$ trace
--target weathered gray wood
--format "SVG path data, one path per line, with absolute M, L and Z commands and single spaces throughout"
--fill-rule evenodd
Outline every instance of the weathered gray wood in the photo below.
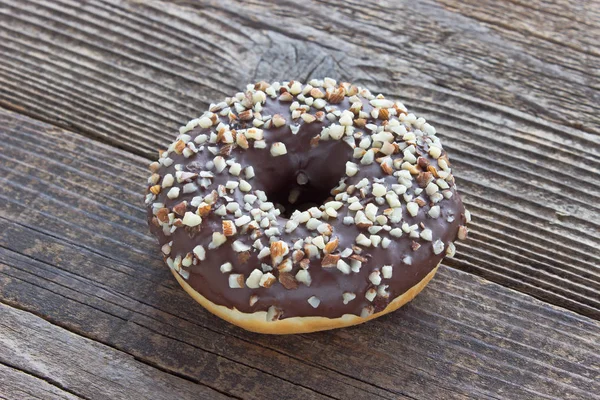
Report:
M 413 303 L 388 317 L 354 328 L 308 335 L 271 337 L 245 332 L 209 315 L 178 287 L 158 257 L 153 239 L 147 234 L 140 193 L 143 187 L 144 159 L 12 113 L 0 112 L 2 189 L 0 196 L 0 300 L 42 316 L 51 322 L 129 354 L 146 363 L 239 397 L 272 398 L 278 390 L 295 398 L 322 395 L 337 398 L 593 398 L 600 389 L 600 325 L 594 321 L 465 273 L 443 267 L 439 275 Z
M 193 383 L 164 372 L 135 360 L 132 356 L 72 333 L 56 326 L 30 313 L 13 308 L 0 302 L 0 362 L 9 363 L 19 369 L 36 376 L 53 381 L 57 385 L 83 398 L 104 399 L 210 399 L 224 399 L 231 398 L 204 386 Z M 33 389 L 34 393 L 48 385 Z M 69 394 L 68 399 L 77 397 Z M 54 398 L 54 395 L 41 398 Z M 57 394 L 61 391 L 54 390 Z
M 0 363 L 0 398 L 10 400 L 32 400 L 36 399 L 43 400 L 47 399 L 74 400 L 81 398 L 63 390 L 52 384 L 42 379 Z
M 22 159 L 16 169 L 6 169 L 9 165 L 9 159 L 0 153 L 0 170 L 7 184 L 1 194 L 0 225 L 7 228 L 0 233 L 0 243 L 9 248 L 23 244 L 31 250 L 21 247 L 17 251 L 30 255 L 33 247 L 52 259 L 43 258 L 51 265 L 69 258 L 71 268 L 86 272 L 102 289 L 101 293 L 118 292 L 120 311 L 103 306 L 109 317 L 99 318 L 94 311 L 78 307 L 59 297 L 49 302 L 48 306 L 61 311 L 55 322 L 74 324 L 73 319 L 79 323 L 67 327 L 104 342 L 111 340 L 121 349 L 199 381 L 208 385 L 216 384 L 228 393 L 245 398 L 273 398 L 286 395 L 290 398 L 320 398 L 326 395 L 338 398 L 357 396 L 365 398 L 390 397 L 389 393 L 353 378 L 314 367 L 242 340 L 229 340 L 227 346 L 222 345 L 228 337 L 211 332 L 211 322 L 201 332 L 187 323 L 186 346 L 179 344 L 183 334 L 172 336 L 174 323 L 169 315 L 177 298 L 182 316 L 188 308 L 195 306 L 173 280 L 157 253 L 155 240 L 148 234 L 140 202 L 140 180 L 145 168 L 140 165 L 141 158 L 108 148 L 95 142 L 53 131 L 49 136 L 43 132 L 47 125 L 24 126 L 32 121 L 16 116 L 16 126 L 32 135 L 19 141 L 24 145 L 30 140 L 40 152 L 32 158 Z M 130 332 L 124 340 L 112 336 L 122 329 Z M 23 167 L 35 173 L 27 178 L 18 171 Z M 86 288 L 85 294 L 97 295 L 99 287 Z M 133 318 L 130 311 L 140 308 L 144 312 Z M 10 119 L 1 119 L 4 130 L 11 125 Z M 79 278 L 68 285 L 79 291 Z M 160 325 L 154 316 L 157 312 L 166 322 Z M 167 312 L 161 311 L 163 301 L 170 306 Z M 30 191 L 40 185 L 44 193 Z M 74 294 L 70 291 L 62 294 L 70 299 Z M 56 156 L 62 159 L 58 164 L 51 160 Z M 5 260 L 6 268 L 16 261 Z M 125 328 L 130 318 L 136 321 Z M 149 336 L 154 338 L 154 345 L 148 342 Z M 168 356 L 175 348 L 176 356 Z M 5 225 L 9 219 L 16 222 Z M 24 300 L 19 296 L 18 305 Z M 28 270 L 27 262 L 22 268 Z M 38 282 L 42 288 L 46 283 Z
M 475 110 L 487 101 L 598 134 L 599 47 L 592 38 L 599 31 L 598 2 L 557 2 L 560 10 L 541 2 L 532 5 L 489 1 L 467 3 L 458 1 L 375 4 L 367 2 L 345 2 L 343 6 L 321 2 L 237 4 L 229 1 L 181 2 L 184 8 L 167 3 L 108 0 L 91 2 L 30 0 L 5 2 L 4 47 L 9 55 L 4 66 L 5 75 L 20 74 L 5 81 L 15 89 L 6 88 L 6 95 L 15 95 L 13 104 L 59 122 L 71 124 L 129 147 L 151 151 L 162 144 L 160 128 L 184 122 L 201 107 L 256 78 L 300 78 L 328 74 L 369 83 L 374 88 L 399 95 L 410 94 L 417 87 L 425 87 L 437 98 L 443 97 L 443 87 L 475 96 Z M 69 120 L 55 119 L 63 107 L 74 111 Z M 142 143 L 131 143 L 129 133 L 133 128 L 141 131 L 133 137 L 145 139 Z M 390 81 L 403 84 L 388 88 Z M 331 22 L 320 21 L 325 13 Z
M 474 217 L 470 241 L 460 244 L 459 257 L 448 264 L 591 317 L 600 318 L 600 222 L 600 116 L 600 48 L 598 41 L 600 2 L 461 1 L 386 2 L 260 2 L 239 4 L 231 1 L 136 2 L 125 0 L 96 0 L 82 3 L 74 0 L 2 0 L 0 10 L 0 104 L 148 157 L 167 143 L 178 127 L 208 104 L 257 79 L 305 78 L 326 75 L 356 81 L 401 100 L 436 125 L 453 160 L 459 186 Z

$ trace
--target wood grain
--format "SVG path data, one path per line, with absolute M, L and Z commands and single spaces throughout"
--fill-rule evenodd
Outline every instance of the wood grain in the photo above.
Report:
M 0 398 L 8 400 L 32 400 L 37 399 L 42 400 L 46 399 L 69 400 L 75 400 L 82 398 L 72 394 L 44 380 L 19 370 L 10 367 L 0 363 Z
M 7 363 L 32 375 L 52 381 L 57 386 L 68 392 L 69 398 L 118 399 L 226 399 L 231 398 L 212 390 L 158 370 L 135 360 L 132 356 L 72 333 L 56 326 L 30 313 L 16 309 L 0 303 L 0 362 Z M 33 394 L 48 384 L 35 388 Z M 60 391 L 54 390 L 52 398 Z M 51 398 L 49 389 L 46 398 Z
M 19 330 L 47 327 L 45 338 L 30 335 L 39 346 L 47 338 L 71 338 L 82 346 L 100 346 L 89 354 L 118 354 L 134 372 L 157 376 L 157 398 L 175 381 L 184 398 L 215 389 L 231 396 L 247 398 L 422 398 L 594 398 L 600 390 L 598 323 L 447 267 L 415 302 L 394 315 L 360 328 L 287 338 L 269 338 L 240 331 L 208 315 L 178 288 L 160 261 L 154 241 L 148 236 L 141 201 L 148 158 L 167 144 L 178 127 L 213 102 L 253 81 L 327 76 L 351 80 L 401 100 L 436 126 L 452 158 L 461 191 L 474 218 L 469 241 L 459 244 L 458 255 L 448 265 L 600 320 L 600 79 L 600 2 L 487 0 L 302 2 L 164 1 L 100 0 L 0 0 L 0 105 L 71 130 L 65 132 L 11 113 L 0 112 L 0 199 L 0 300 L 28 311 L 5 308 L 19 320 Z M 97 396 L 97 387 L 87 388 L 76 374 L 48 358 L 35 365 L 21 359 L 22 365 L 0 365 L 0 398 Z M 57 361 L 74 358 L 59 346 L 50 347 Z M 78 136 L 74 132 L 125 150 L 120 151 Z M 55 326 L 27 313 L 39 314 Z
M 269 337 L 242 331 L 206 313 L 179 288 L 159 258 L 152 238 L 147 233 L 140 193 L 145 175 L 145 159 L 7 111 L 0 111 L 0 129 L 2 184 L 0 215 L 0 300 L 8 305 L 20 307 L 70 331 L 99 342 L 115 351 L 127 353 L 138 361 L 233 396 L 248 398 L 390 398 L 422 399 L 439 398 L 593 398 L 600 390 L 600 325 L 593 320 L 547 304 L 464 272 L 442 267 L 438 276 L 412 304 L 389 316 L 351 329 L 284 337 Z
M 600 144 L 600 60 L 598 2 L 503 2 L 487 1 L 361 2 L 246 2 L 222 1 L 134 2 L 126 0 L 96 0 L 82 3 L 72 0 L 2 0 L 0 10 L 0 52 L 0 104 L 149 158 L 170 141 L 179 126 L 212 102 L 257 79 L 305 78 L 324 75 L 356 81 L 402 101 L 435 124 L 451 156 L 460 189 L 474 217 L 470 242 L 460 245 L 460 256 L 448 264 L 583 314 L 600 319 Z

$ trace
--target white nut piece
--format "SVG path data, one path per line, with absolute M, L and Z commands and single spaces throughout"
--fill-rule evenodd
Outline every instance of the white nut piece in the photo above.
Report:
M 425 230 L 421 231 L 420 236 L 422 239 L 429 241 L 432 241 L 432 237 L 433 235 L 431 229 L 424 229 Z
M 193 227 L 198 225 L 202 223 L 202 218 L 198 215 L 194 213 L 187 211 L 189 212 L 186 212 L 182 220 L 182 223 L 187 226 Z
M 193 252 L 196 257 L 201 261 L 205 260 L 206 256 L 206 252 L 203 246 L 202 245 L 198 245 L 194 247 Z
M 175 199 L 179 196 L 180 192 L 180 188 L 176 187 L 172 187 L 167 194 L 167 197 L 170 199 Z
M 338 270 L 339 270 L 344 274 L 350 274 L 351 270 L 351 268 L 349 264 L 344 261 L 345 260 L 339 259 L 336 266 Z
M 281 142 L 277 142 L 272 144 L 270 151 L 271 155 L 275 157 L 283 155 L 287 153 L 287 150 L 285 144 Z
M 225 263 L 220 266 L 220 270 L 223 274 L 231 272 L 233 268 L 232 264 L 229 262 Z
M 239 240 L 237 240 L 232 243 L 232 248 L 234 252 L 242 252 L 247 251 L 251 249 L 251 247 L 245 244 Z
M 439 239 L 433 243 L 433 251 L 435 255 L 441 254 L 444 250 L 445 246 L 443 242 Z
M 212 240 L 209 245 L 209 249 L 214 249 L 219 247 L 226 242 L 227 238 L 226 236 L 219 232 L 214 232 L 212 235 Z
M 382 267 L 382 274 L 384 279 L 390 279 L 392 278 L 393 270 L 392 266 L 390 265 L 386 265 Z
M 351 177 L 357 174 L 358 170 L 358 164 L 349 161 L 347 162 L 346 163 L 346 175 L 350 177 Z
M 356 296 L 354 293 L 348 292 L 344 292 L 342 295 L 343 301 L 344 306 L 356 298 Z
M 375 270 L 370 274 L 369 275 L 369 281 L 374 285 L 379 285 L 381 282 L 381 275 L 379 270 Z
M 255 289 L 260 287 L 259 283 L 261 279 L 264 274 L 261 270 L 257 269 L 254 269 L 247 278 L 245 283 L 248 288 Z
M 310 286 L 311 284 L 311 278 L 310 274 L 308 270 L 301 269 L 296 273 L 295 277 L 297 281 L 302 283 L 306 285 L 306 286 Z
M 383 185 L 379 183 L 374 183 L 373 185 L 372 194 L 377 197 L 381 197 L 385 195 L 387 191 L 387 190 L 384 185 Z
M 414 217 L 417 216 L 419 208 L 418 204 L 415 202 L 408 202 L 406 208 L 410 215 Z
M 244 286 L 244 276 L 241 274 L 230 274 L 228 278 L 229 286 L 229 287 L 233 289 L 236 288 L 243 288 Z
M 313 308 L 317 308 L 320 304 L 320 299 L 319 299 L 315 296 L 311 296 L 307 301 Z

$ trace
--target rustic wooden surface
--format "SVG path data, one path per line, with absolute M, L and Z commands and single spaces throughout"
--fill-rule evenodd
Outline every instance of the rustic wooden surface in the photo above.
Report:
M 221 398 L 385 398 L 396 399 L 471 398 L 600 398 L 600 41 L 600 1 L 457 0 L 385 2 L 363 1 L 280 2 L 90 0 L 0 0 L 0 260 L 0 398 Z M 392 315 L 366 325 L 338 331 L 288 337 L 268 337 L 241 331 L 207 314 L 178 287 L 160 259 L 154 240 L 147 233 L 141 197 L 147 174 L 145 165 L 175 134 L 177 127 L 198 114 L 204 106 L 257 79 L 305 79 L 323 76 L 352 80 L 400 100 L 435 124 L 452 158 L 460 190 L 474 217 L 469 241 L 459 244 L 456 258 L 447 262 L 427 289 L 412 303 Z
M 0 354 L 0 362 L 5 363 L 2 367 L 10 374 L 22 373 L 25 377 L 14 379 L 4 377 L 6 387 L 22 390 L 27 387 L 35 392 L 41 389 L 45 391 L 61 389 L 66 398 L 99 398 L 127 400 L 137 398 L 172 399 L 225 399 L 229 397 L 206 387 L 201 388 L 188 381 L 139 362 L 132 356 L 58 327 L 32 314 L 0 303 L 0 328 L 3 334 L 0 340 L 5 351 Z M 50 388 L 34 383 L 26 383 L 32 379 L 43 379 L 44 384 L 50 383 Z M 49 397 L 41 394 L 40 398 Z

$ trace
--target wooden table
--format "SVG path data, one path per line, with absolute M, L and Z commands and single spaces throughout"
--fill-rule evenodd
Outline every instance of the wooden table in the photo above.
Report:
M 0 398 L 123 399 L 317 399 L 481 399 L 600 399 L 600 9 L 600 2 L 567 0 L 285 1 L 280 2 L 96 0 L 0 0 L 0 302 Z M 325 76 L 350 80 L 402 101 L 437 127 L 454 163 L 458 185 L 473 216 L 469 241 L 458 243 L 456 259 L 446 260 L 435 279 L 417 299 L 396 313 L 362 326 L 315 334 L 275 337 L 245 332 L 208 314 L 179 288 L 160 258 L 155 240 L 148 234 L 142 202 L 149 160 L 175 136 L 177 128 L 210 104 L 256 80 L 306 79 Z

